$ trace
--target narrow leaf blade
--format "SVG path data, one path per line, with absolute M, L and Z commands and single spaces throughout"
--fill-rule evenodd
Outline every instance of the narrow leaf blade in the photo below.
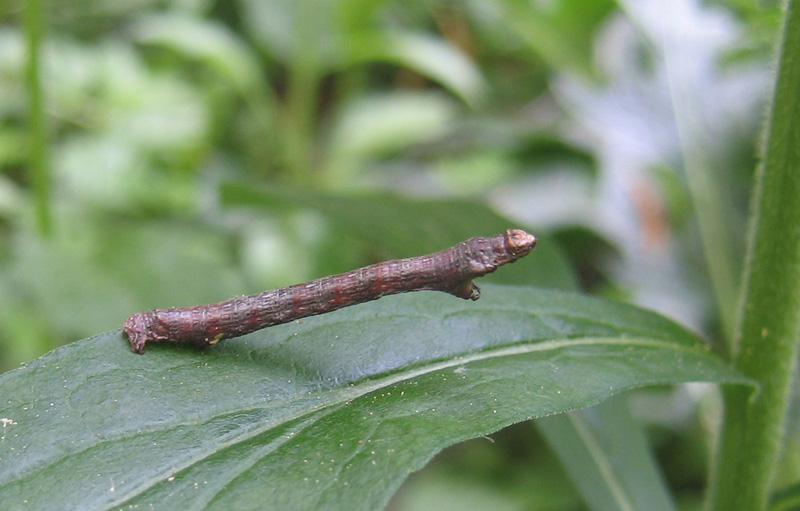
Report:
M 628 409 L 627 401 L 622 396 L 605 401 L 592 408 L 540 419 L 534 422 L 561 460 L 590 510 L 617 511 L 644 509 L 651 511 L 672 511 L 676 509 L 649 449 L 642 426 L 638 424 Z

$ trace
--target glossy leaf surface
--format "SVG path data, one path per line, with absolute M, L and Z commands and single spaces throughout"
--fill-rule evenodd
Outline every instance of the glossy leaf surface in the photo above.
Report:
M 697 381 L 747 383 L 708 351 L 700 339 L 662 317 L 633 307 L 559 292 L 513 287 L 484 286 L 482 299 L 472 303 L 434 292 L 401 295 L 268 329 L 199 352 L 187 347 L 153 345 L 144 356 L 134 355 L 118 330 L 68 345 L 0 378 L 3 398 L 0 408 L 0 497 L 5 509 L 103 509 L 134 506 L 140 509 L 340 509 L 369 510 L 381 508 L 409 473 L 422 467 L 438 450 L 462 440 L 488 434 L 515 422 L 591 405 L 626 389 L 645 385 Z

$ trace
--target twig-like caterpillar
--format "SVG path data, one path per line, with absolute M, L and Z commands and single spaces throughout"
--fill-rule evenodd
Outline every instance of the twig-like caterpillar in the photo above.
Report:
M 492 272 L 502 265 L 513 262 L 531 252 L 537 239 L 523 230 L 509 229 L 502 235 L 472 238 L 448 249 L 428 255 L 379 263 L 348 272 L 253 295 L 239 297 L 219 303 L 185 308 L 158 309 L 133 315 L 126 320 L 123 328 L 134 351 L 143 354 L 147 342 L 167 340 L 182 343 L 189 343 L 202 347 L 215 344 L 221 340 L 239 336 L 267 327 L 377 299 L 385 295 L 424 290 L 442 291 L 464 299 L 478 300 L 480 293 L 472 280 Z

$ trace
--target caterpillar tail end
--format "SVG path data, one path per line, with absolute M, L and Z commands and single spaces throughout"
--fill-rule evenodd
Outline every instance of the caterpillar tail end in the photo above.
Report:
M 138 354 L 144 354 L 146 341 L 148 341 L 147 324 L 146 318 L 144 318 L 142 314 L 134 314 L 125 321 L 123 328 L 124 333 L 126 334 L 133 351 Z

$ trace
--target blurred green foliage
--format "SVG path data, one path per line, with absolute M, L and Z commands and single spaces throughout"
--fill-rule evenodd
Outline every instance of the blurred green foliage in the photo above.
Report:
M 342 224 L 330 225 L 330 212 L 298 207 L 251 213 L 219 201 L 220 184 L 231 181 L 271 188 L 278 185 L 301 195 L 379 191 L 397 196 L 460 197 L 480 207 L 493 188 L 527 171 L 524 155 L 516 154 L 548 131 L 529 125 L 512 110 L 546 91 L 547 69 L 518 36 L 509 38 L 503 21 L 513 19 L 525 6 L 352 1 L 294 2 L 74 2 L 10 5 L 0 29 L 0 189 L 4 223 L 0 334 L 0 365 L 9 368 L 63 342 L 115 327 L 131 312 L 157 306 L 183 305 L 224 299 L 233 294 L 290 283 L 399 254 L 384 245 L 399 227 L 414 230 L 398 206 L 393 217 L 381 219 L 382 236 L 364 236 Z M 36 129 L 26 112 L 32 77 L 24 73 L 27 55 L 38 55 L 44 112 L 43 147 L 32 147 Z M 568 59 L 588 73 L 589 41 L 551 33 L 540 43 L 558 54 L 584 55 Z M 570 7 L 550 15 L 580 27 L 600 23 L 612 5 L 569 15 Z M 420 249 L 443 248 L 467 235 L 491 235 L 467 217 L 459 218 L 461 228 Z M 43 20 L 41 43 L 32 48 L 20 20 L 32 10 Z M 44 187 L 36 187 L 32 164 L 41 159 Z M 433 205 L 428 214 L 450 209 Z
M 746 204 L 755 157 L 754 135 L 768 84 L 768 52 L 776 32 L 778 8 L 737 0 L 711 2 L 679 1 L 680 13 L 660 12 L 658 2 L 578 0 L 531 1 L 245 0 L 218 2 L 200 0 L 30 0 L 0 4 L 0 370 L 9 369 L 63 343 L 119 327 L 127 315 L 147 308 L 198 304 L 305 280 L 383 259 L 445 248 L 467 236 L 495 234 L 503 219 L 542 235 L 542 274 L 516 273 L 514 282 L 568 288 L 575 286 L 629 299 L 666 313 L 724 343 L 726 306 L 710 289 L 736 288 Z M 709 218 L 723 218 L 719 251 L 731 275 L 712 276 L 693 221 L 690 162 L 682 160 L 693 140 L 720 191 Z M 675 416 L 655 423 L 664 454 L 700 441 L 702 414 L 681 425 L 695 434 L 675 433 Z M 498 485 L 472 486 L 475 502 L 493 501 L 496 509 L 515 509 L 530 496 L 524 474 L 495 501 Z M 541 442 L 526 435 L 521 449 L 513 432 L 497 436 L 501 447 L 512 445 L 500 471 L 479 480 L 503 480 L 516 464 L 514 452 Z M 442 483 L 417 487 L 434 500 L 451 491 L 448 467 L 437 476 Z M 568 492 L 555 492 L 541 503 L 581 509 Z M 474 444 L 454 455 L 456 462 L 485 449 Z M 658 50 L 685 58 L 669 69 Z M 699 498 L 692 481 L 682 481 L 688 502 Z M 679 122 L 682 110 L 703 121 L 697 126 Z M 36 88 L 41 88 L 41 122 L 36 122 Z M 694 97 L 674 93 L 677 84 L 689 87 Z

